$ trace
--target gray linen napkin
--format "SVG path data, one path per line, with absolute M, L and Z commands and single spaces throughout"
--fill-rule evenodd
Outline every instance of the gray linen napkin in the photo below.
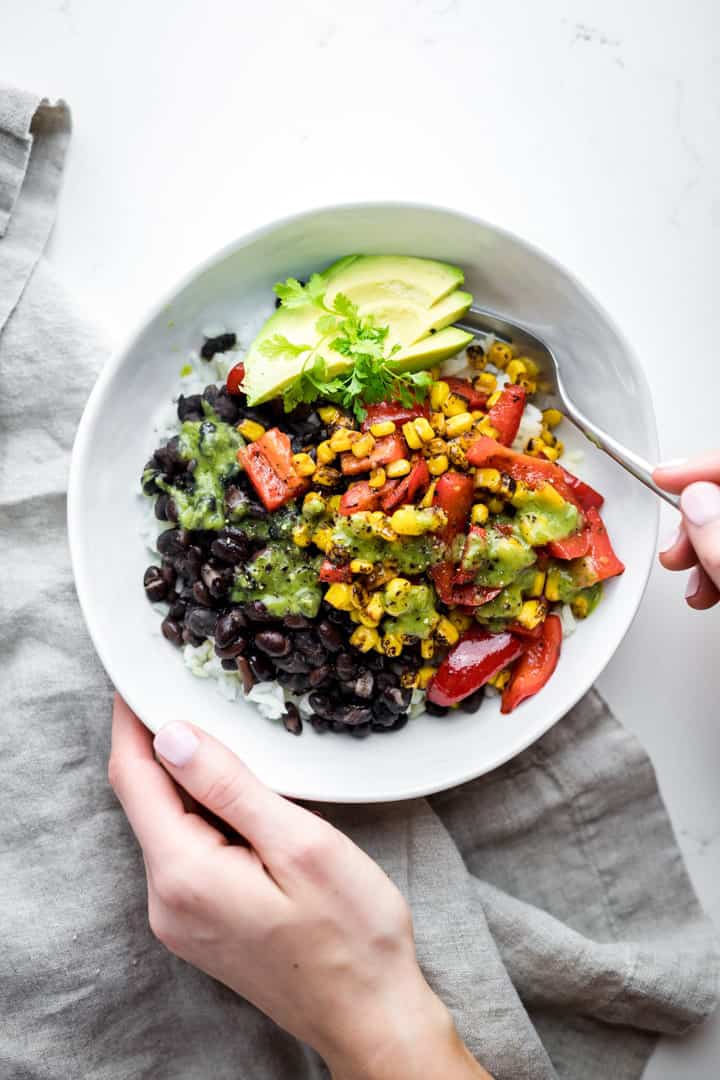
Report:
M 7 89 L 0 92 L 0 557 L 4 572 L 0 631 L 3 718 L 0 730 L 0 1076 L 5 1080 L 191 1080 L 212 1076 L 220 1080 L 318 1079 L 328 1074 L 315 1054 L 280 1031 L 247 1003 L 164 951 L 148 932 L 142 859 L 105 779 L 111 688 L 86 635 L 75 599 L 65 537 L 65 481 L 71 442 L 87 394 L 105 354 L 100 340 L 74 313 L 41 255 L 50 228 L 69 132 L 68 110 Z M 539 743 L 491 775 L 433 798 L 378 807 L 338 807 L 331 814 L 383 866 L 412 903 L 420 961 L 430 981 L 451 1009 L 470 1047 L 499 1080 L 638 1078 L 659 1033 L 680 1034 L 703 1020 L 716 1005 L 719 966 L 714 937 L 693 893 L 646 755 L 593 692 Z

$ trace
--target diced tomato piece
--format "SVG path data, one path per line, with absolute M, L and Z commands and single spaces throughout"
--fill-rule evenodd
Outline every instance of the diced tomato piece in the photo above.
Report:
M 449 606 L 467 608 L 470 613 L 474 613 L 475 609 L 495 598 L 501 592 L 501 588 L 491 588 L 474 584 L 455 584 L 456 567 L 450 562 L 445 561 L 433 567 L 430 572 L 437 592 L 441 600 Z
M 362 425 L 362 430 L 367 432 L 372 424 L 390 420 L 399 425 L 401 425 L 407 421 L 422 416 L 429 417 L 429 410 L 427 405 L 419 403 L 413 406 L 404 406 L 398 402 L 383 402 L 378 404 L 368 406 Z
M 378 438 L 374 447 L 370 454 L 370 461 L 373 467 L 386 465 L 406 457 L 408 450 L 407 443 L 401 434 L 396 432 L 389 435 Z
M 441 664 L 428 688 L 428 699 L 438 705 L 449 706 L 461 701 L 487 683 L 490 678 L 520 656 L 526 647 L 525 643 L 509 632 L 491 633 L 476 626 L 468 629 Z
M 319 580 L 323 582 L 332 583 L 349 583 L 352 579 L 352 575 L 349 566 L 338 566 L 325 557 L 322 563 L 319 572 Z
M 410 473 L 401 479 L 391 488 L 387 483 L 381 490 L 381 507 L 386 511 L 392 510 L 401 505 L 411 503 L 429 486 L 430 476 L 428 468 L 424 458 L 418 457 L 413 462 Z M 390 481 L 394 485 L 396 481 Z
M 369 457 L 357 458 L 350 450 L 341 454 L 341 470 L 344 475 L 356 475 L 365 472 L 369 472 L 372 467 L 371 461 Z
M 576 490 L 581 481 L 571 485 L 565 480 L 566 470 L 545 458 L 538 458 L 516 452 L 493 439 L 483 436 L 474 442 L 466 452 L 469 463 L 478 467 L 486 466 L 496 468 L 509 474 L 516 482 L 521 481 L 531 488 L 539 488 L 549 482 L 564 498 L 582 510 L 587 508 L 582 501 L 588 498 L 600 498 L 597 492 L 583 484 L 593 495 L 587 496 L 586 492 Z
M 586 556 L 589 550 L 590 542 L 589 528 L 586 524 L 580 531 L 562 540 L 550 542 L 545 549 L 553 557 L 563 560 L 569 560 Z
M 441 380 L 448 384 L 452 393 L 465 399 L 469 410 L 484 409 L 487 403 L 488 397 L 486 393 L 477 391 L 470 380 L 453 376 L 443 376 Z
M 501 712 L 505 714 L 512 712 L 521 702 L 536 694 L 548 681 L 555 670 L 560 656 L 562 639 L 562 625 L 558 615 L 549 615 L 542 625 L 542 637 L 530 644 L 513 671 L 511 679 L 502 696 Z
M 347 516 L 357 512 L 379 509 L 381 489 L 372 489 L 367 481 L 360 481 L 351 485 L 342 496 L 339 507 L 339 514 Z
M 517 435 L 526 402 L 526 392 L 524 388 L 516 385 L 507 385 L 502 391 L 500 397 L 487 413 L 487 420 L 498 432 L 497 440 L 505 446 L 510 446 Z
M 245 375 L 245 367 L 243 362 L 239 362 L 230 369 L 226 379 L 226 386 L 229 393 L 234 394 L 239 394 L 243 393 L 242 385 Z
M 239 450 L 237 455 L 257 493 L 267 510 L 272 511 L 294 498 L 309 486 L 309 482 L 297 474 L 293 464 L 290 440 L 286 434 L 275 428 L 268 431 L 259 439 Z
M 604 502 L 604 497 L 589 485 L 572 474 L 561 465 L 557 465 L 567 486 L 574 494 L 576 503 L 581 509 L 586 510 L 592 508 L 600 509 Z
M 437 482 L 433 500 L 433 504 L 444 510 L 448 518 L 448 523 L 442 534 L 443 539 L 447 544 L 460 532 L 464 530 L 473 504 L 474 482 L 471 476 L 453 471 L 449 471 L 441 475 Z

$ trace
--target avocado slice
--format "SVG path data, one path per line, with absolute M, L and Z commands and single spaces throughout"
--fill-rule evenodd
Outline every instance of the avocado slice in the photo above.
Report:
M 325 304 L 331 308 L 338 293 L 344 294 L 352 301 L 359 304 L 357 297 L 370 286 L 377 299 L 390 298 L 407 301 L 425 307 L 430 307 L 463 285 L 464 275 L 461 269 L 438 261 L 409 256 L 370 255 L 341 260 L 329 268 L 324 274 L 328 283 Z
M 449 326 L 395 353 L 393 359 L 403 371 L 416 371 L 432 367 L 454 355 L 472 342 L 474 336 L 453 326 Z
M 428 335 L 444 328 L 461 318 L 468 310 L 472 302 L 472 295 L 458 289 L 428 308 L 403 299 L 380 297 L 368 285 L 361 290 L 363 296 L 357 295 L 356 301 L 360 316 L 366 318 L 371 315 L 376 325 L 389 327 L 387 342 L 388 349 L 396 345 L 403 348 L 414 344 Z

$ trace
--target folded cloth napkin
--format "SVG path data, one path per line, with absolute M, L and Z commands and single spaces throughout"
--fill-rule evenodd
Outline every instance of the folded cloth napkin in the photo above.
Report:
M 328 1076 L 322 1061 L 235 995 L 164 951 L 148 931 L 142 859 L 106 781 L 111 688 L 87 637 L 74 596 L 65 535 L 65 481 L 71 442 L 87 394 L 104 356 L 102 342 L 77 318 L 41 255 L 50 229 L 70 129 L 68 109 L 8 89 L 0 90 L 0 559 L 5 571 L 1 625 L 3 722 L 0 731 L 0 1075 L 6 1080 L 200 1080 L 306 1080 Z M 419 958 L 431 984 L 450 1007 L 465 1041 L 499 1080 L 628 1080 L 639 1077 L 659 1033 L 681 1034 L 705 1019 L 717 1002 L 718 962 L 713 933 L 692 890 L 646 755 L 593 692 L 545 737 L 508 765 L 478 780 L 429 799 L 382 806 L 331 808 L 330 814 L 395 880 L 413 907 Z

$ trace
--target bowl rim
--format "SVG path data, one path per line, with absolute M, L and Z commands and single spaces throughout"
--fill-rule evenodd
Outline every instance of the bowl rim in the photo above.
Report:
M 539 246 L 508 229 L 464 210 L 432 202 L 375 199 L 321 204 L 290 213 L 262 224 L 216 249 L 178 277 L 155 302 L 149 305 L 105 361 L 87 399 L 73 440 L 68 477 L 66 520 L 72 571 L 79 604 L 91 641 L 110 680 L 132 709 L 150 730 L 154 730 L 134 704 L 132 689 L 119 688 L 113 675 L 114 664 L 107 654 L 94 618 L 90 601 L 92 586 L 84 572 L 80 549 L 80 511 L 82 466 L 109 386 L 127 355 L 135 346 L 151 323 L 163 314 L 181 292 L 206 271 L 259 239 L 281 228 L 317 215 L 348 211 L 397 210 L 429 211 L 454 217 L 492 231 L 542 260 L 566 278 L 583 298 L 612 328 L 641 385 L 640 404 L 650 439 L 652 452 L 657 459 L 659 447 L 657 425 L 651 388 L 644 368 L 624 334 L 608 311 L 568 268 Z M 551 710 L 541 729 L 519 738 L 492 759 L 479 773 L 471 767 L 449 781 L 441 779 L 430 788 L 425 785 L 375 793 L 362 799 L 334 796 L 332 802 L 362 804 L 398 801 L 426 796 L 466 783 L 490 772 L 516 757 L 550 730 L 567 713 Z M 635 620 L 647 590 L 657 544 L 660 514 L 657 502 L 653 513 L 652 536 L 635 608 L 621 636 L 604 654 L 600 666 L 592 676 L 579 682 L 580 689 L 575 705 L 586 695 L 624 640 Z M 314 801 L 329 801 L 298 786 L 282 793 L 288 797 Z

